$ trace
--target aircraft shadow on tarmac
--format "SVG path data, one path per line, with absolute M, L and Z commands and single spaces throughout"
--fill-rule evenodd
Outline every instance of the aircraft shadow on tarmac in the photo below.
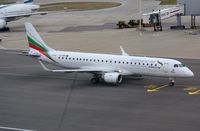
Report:
M 107 29 L 116 29 L 116 24 L 114 23 L 106 23 L 102 25 L 87 25 L 81 26 L 67 27 L 57 32 L 75 32 L 90 31 L 97 31 Z M 54 31 L 50 31 L 50 34 L 52 32 L 53 34 Z

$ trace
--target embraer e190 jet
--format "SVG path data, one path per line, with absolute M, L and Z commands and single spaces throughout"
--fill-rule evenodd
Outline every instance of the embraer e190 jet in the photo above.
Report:
M 35 29 L 31 23 L 25 23 L 26 32 L 28 37 L 29 49 L 28 55 L 37 58 L 44 69 L 44 70 L 52 72 L 68 73 L 69 72 L 84 72 L 92 74 L 93 78 L 91 80 L 92 83 L 97 83 L 102 80 L 107 83 L 118 84 L 122 82 L 123 76 L 131 75 L 135 75 L 163 77 L 170 78 L 169 85 L 174 86 L 174 78 L 188 77 L 192 77 L 194 76 L 193 72 L 179 61 L 173 59 L 161 58 L 151 57 L 129 56 L 121 47 L 122 55 L 101 54 L 93 53 L 72 52 L 70 51 L 61 51 L 55 50 L 46 45 Z M 52 70 L 46 67 L 43 62 L 47 62 L 59 66 L 64 68 L 60 70 Z

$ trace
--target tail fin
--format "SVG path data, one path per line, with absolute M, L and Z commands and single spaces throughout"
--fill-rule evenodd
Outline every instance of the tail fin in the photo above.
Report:
M 31 23 L 25 23 L 26 32 L 28 40 L 29 46 L 30 51 L 34 52 L 33 51 L 40 53 L 42 55 L 48 56 L 48 52 L 50 51 L 54 51 L 55 50 L 47 46 L 40 36 L 35 29 Z
M 33 0 L 24 0 L 24 4 L 33 4 Z

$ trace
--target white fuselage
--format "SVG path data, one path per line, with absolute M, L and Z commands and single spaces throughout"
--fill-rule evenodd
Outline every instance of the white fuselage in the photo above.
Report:
M 0 5 L 0 17 L 1 19 L 5 19 L 6 23 L 7 22 L 19 19 L 21 17 L 19 16 L 23 16 L 27 15 L 27 16 L 32 13 L 36 11 L 37 11 L 37 10 L 39 7 L 39 5 L 25 4 L 14 4 L 10 5 Z M 20 17 L 17 17 L 18 16 Z
M 134 56 L 129 56 L 120 45 L 122 55 L 103 54 L 91 53 L 72 52 L 66 51 L 57 51 L 53 49 L 46 45 L 35 29 L 31 23 L 25 23 L 26 32 L 29 45 L 29 49 L 28 56 L 30 56 L 38 58 L 40 63 L 44 70 L 52 72 L 68 73 L 69 72 L 84 72 L 93 74 L 93 78 L 91 80 L 92 83 L 98 83 L 102 79 L 108 83 L 112 83 L 117 84 L 122 82 L 122 76 L 127 75 L 145 75 L 163 77 L 173 78 L 178 77 L 190 77 L 194 76 L 193 72 L 185 66 L 180 62 L 176 60 L 163 58 L 148 57 Z M 56 70 L 52 70 L 46 67 L 41 61 L 45 61 L 51 63 L 52 63 L 65 68 L 65 69 Z M 174 80 L 171 80 L 170 85 L 174 85 Z
M 193 75 L 192 71 L 183 65 L 179 61 L 171 59 L 160 58 L 146 57 L 132 56 L 114 55 L 106 54 L 84 53 L 75 52 L 55 51 L 50 51 L 49 54 L 53 60 L 59 64 L 61 66 L 65 68 L 86 68 L 84 67 L 101 68 L 114 69 L 119 70 L 120 74 L 123 75 L 140 75 L 159 76 L 172 78 L 179 77 L 192 77 Z M 52 62 L 51 60 L 44 56 L 42 56 L 38 59 L 44 60 L 42 61 Z

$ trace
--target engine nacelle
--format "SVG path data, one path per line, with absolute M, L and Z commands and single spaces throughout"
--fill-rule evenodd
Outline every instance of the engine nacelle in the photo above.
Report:
M 0 29 L 3 29 L 6 25 L 7 24 L 5 20 L 1 19 L 0 20 Z
M 114 73 L 105 73 L 103 76 L 104 81 L 108 83 L 121 83 L 122 81 L 122 75 L 116 72 L 112 72 Z

